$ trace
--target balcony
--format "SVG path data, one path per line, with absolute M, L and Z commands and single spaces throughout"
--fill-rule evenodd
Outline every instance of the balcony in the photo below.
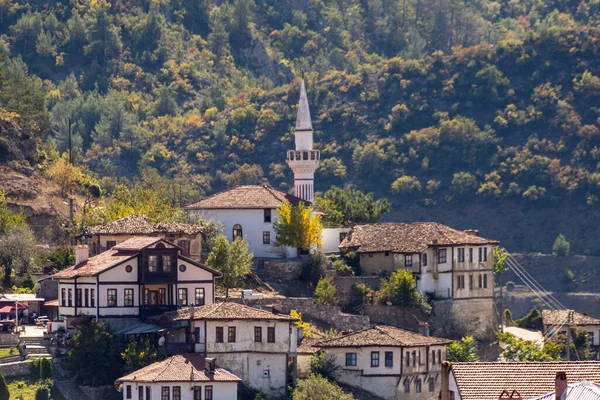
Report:
M 299 151 L 291 150 L 287 152 L 287 161 L 307 161 L 309 160 L 314 161 L 318 161 L 320 158 L 320 151 L 316 150 L 311 150 Z

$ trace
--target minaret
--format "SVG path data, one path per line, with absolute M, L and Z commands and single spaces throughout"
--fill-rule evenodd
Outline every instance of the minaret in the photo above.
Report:
M 314 174 L 319 165 L 320 157 L 320 151 L 313 149 L 313 130 L 305 85 L 304 78 L 301 84 L 301 88 L 296 121 L 295 134 L 295 146 L 296 150 L 291 150 L 287 152 L 287 162 L 294 174 L 294 185 L 295 195 L 304 200 L 312 203 L 314 199 Z

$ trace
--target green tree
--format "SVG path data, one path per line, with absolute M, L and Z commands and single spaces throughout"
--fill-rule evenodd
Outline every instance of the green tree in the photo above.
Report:
M 498 245 L 493 248 L 493 262 L 494 260 L 493 272 L 495 277 L 503 273 L 508 271 L 507 260 L 510 255 L 504 248 L 500 248 Z
M 317 304 L 320 304 L 332 306 L 336 305 L 337 301 L 336 294 L 336 286 L 332 277 L 328 276 L 323 276 L 325 277 L 321 277 L 315 289 L 314 297 Z
M 561 346 L 550 340 L 546 341 L 543 345 L 534 341 L 530 341 L 518 338 L 510 333 L 500 333 L 498 336 L 502 349 L 501 357 L 506 361 L 530 362 L 553 361 L 560 361 Z
M 124 364 L 124 369 L 126 373 L 132 372 L 147 366 L 159 360 L 159 356 L 155 345 L 151 342 L 149 338 L 147 338 L 138 342 L 133 340 L 129 342 L 121 354 Z
M 342 367 L 336 363 L 336 356 L 327 353 L 323 351 L 319 351 L 312 356 L 310 360 L 310 368 L 311 374 L 323 377 L 332 382 L 333 382 L 338 378 L 341 373 Z
M 45 380 L 53 378 L 52 377 L 52 364 L 50 360 L 46 358 L 42 358 L 40 361 L 40 370 L 39 375 L 41 380 Z
M 0 266 L 3 267 L 4 277 L 4 283 L 5 287 L 11 287 L 12 274 L 16 268 L 26 271 L 29 267 L 36 250 L 35 248 L 36 242 L 33 232 L 27 224 L 19 224 L 10 228 L 6 234 L 0 236 Z
M 50 398 L 50 392 L 48 387 L 44 385 L 45 386 L 38 386 L 35 391 L 35 400 L 49 400 Z
M 121 356 L 122 346 L 120 338 L 113 334 L 112 330 L 103 322 L 96 322 L 92 319 L 79 325 L 79 330 L 67 343 L 68 356 L 67 361 L 68 368 L 75 378 L 78 383 L 86 385 L 97 386 L 112 384 L 118 377 L 122 376 L 123 364 L 123 360 Z
M 555 256 L 561 257 L 565 257 L 569 256 L 570 252 L 570 243 L 567 241 L 565 236 L 561 233 L 556 238 L 554 242 L 552 250 L 552 254 Z
M 249 253 L 249 246 L 247 242 L 241 238 L 237 238 L 230 244 L 224 234 L 216 238 L 212 251 L 208 254 L 207 265 L 217 270 L 223 274 L 221 284 L 225 289 L 227 298 L 230 289 L 238 286 L 243 278 L 251 272 L 253 253 Z
M 104 1 L 98 1 L 94 7 L 93 6 L 85 17 L 86 24 L 88 27 L 88 43 L 84 48 L 85 54 L 89 56 L 101 65 L 105 65 L 109 60 L 118 57 L 122 49 L 122 44 L 118 27 L 113 23 L 113 18 L 108 12 L 108 4 Z
M 315 201 L 321 210 L 325 212 L 325 219 L 326 223 L 333 225 L 349 226 L 361 223 L 370 223 L 377 222 L 390 210 L 390 204 L 386 198 L 374 200 L 374 193 L 366 193 L 357 189 L 351 188 L 345 189 L 333 186 L 321 197 L 317 197 Z
M 320 214 L 313 213 L 312 205 L 306 206 L 301 202 L 294 206 L 285 199 L 277 210 L 279 218 L 275 223 L 274 227 L 276 234 L 276 244 L 279 246 L 289 246 L 304 250 L 309 250 L 311 246 L 316 246 L 320 244 L 321 238 L 322 227 Z
M 454 174 L 452 180 L 451 184 L 451 188 L 452 192 L 460 196 L 474 193 L 477 187 L 477 181 L 474 175 L 469 172 L 459 172 Z
M 376 294 L 377 300 L 381 303 L 385 303 L 390 302 L 395 305 L 406 307 L 418 307 L 427 313 L 431 311 L 431 307 L 427 302 L 424 296 L 417 291 L 417 287 L 415 279 L 412 273 L 404 269 L 393 271 L 389 278 L 382 278 L 380 288 Z
M 416 176 L 401 176 L 392 183 L 392 192 L 402 195 L 411 195 L 421 191 L 421 184 Z
M 0 400 L 9 400 L 10 398 L 10 394 L 8 386 L 5 379 L 3 375 L 0 374 Z
M 470 336 L 466 336 L 459 340 L 455 341 L 447 346 L 447 360 L 451 362 L 475 362 L 479 361 L 478 351 L 476 342 L 474 338 Z
M 350 394 L 344 393 L 342 389 L 334 383 L 330 382 L 326 378 L 316 375 L 309 375 L 309 377 L 299 381 L 296 387 L 292 393 L 292 400 L 354 400 L 354 397 Z
M 218 58 L 220 58 L 228 55 L 230 51 L 229 40 L 229 34 L 227 28 L 228 24 L 226 20 L 225 12 L 219 7 L 213 6 L 209 14 L 209 26 L 211 31 L 207 38 L 209 47 L 213 54 Z
M 13 227 L 25 223 L 25 216 L 22 212 L 16 213 L 11 210 L 8 206 L 8 202 L 5 193 L 0 189 L 0 235 L 4 235 Z
M 514 320 L 514 324 L 519 327 L 532 330 L 541 330 L 543 327 L 542 320 L 542 316 L 539 310 L 535 307 L 530 310 L 530 311 L 526 316 L 518 320 Z

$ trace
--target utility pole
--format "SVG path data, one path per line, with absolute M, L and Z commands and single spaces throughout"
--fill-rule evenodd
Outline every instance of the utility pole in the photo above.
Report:
M 504 325 L 505 323 L 504 318 L 503 297 L 503 270 L 501 270 L 499 276 L 500 296 L 500 309 L 501 333 L 504 333 Z
M 74 228 L 74 210 L 73 197 L 69 193 L 69 202 L 70 224 L 70 230 L 71 228 L 70 237 L 70 244 L 74 246 L 73 226 Z M 71 123 L 71 119 L 69 116 L 68 123 L 68 132 L 69 154 L 69 163 L 72 167 L 73 164 L 72 145 L 72 134 Z
M 568 310 L 567 333 L 567 361 L 570 361 L 570 355 L 571 335 L 572 315 L 572 310 Z

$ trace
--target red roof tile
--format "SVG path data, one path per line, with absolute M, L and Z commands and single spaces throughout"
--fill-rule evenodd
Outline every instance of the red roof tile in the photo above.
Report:
M 266 185 L 246 185 L 232 188 L 217 193 L 185 207 L 186 210 L 217 209 L 242 209 L 265 208 L 278 208 L 285 199 L 293 205 L 297 205 L 301 202 L 308 203 L 297 197 L 275 189 Z
M 163 240 L 158 237 L 140 236 L 136 236 L 126 240 L 112 247 L 112 249 L 118 250 L 135 251 L 143 250 L 143 249 Z
M 194 315 L 193 319 L 198 320 L 270 320 L 293 321 L 297 321 L 297 319 L 285 314 L 277 314 L 269 311 L 247 306 L 233 302 L 219 302 L 194 308 Z M 161 316 L 161 320 L 169 320 L 174 321 L 190 319 L 190 307 L 168 312 Z
M 188 382 L 192 381 L 197 382 L 240 382 L 242 379 L 222 368 L 216 368 L 213 374 L 209 373 L 205 365 L 205 357 L 199 354 L 184 354 L 170 357 L 162 361 L 156 362 L 148 366 L 138 370 L 118 379 L 117 382 Z
M 453 342 L 448 339 L 422 335 L 418 333 L 390 326 L 378 325 L 363 330 L 354 332 L 340 337 L 327 340 L 317 343 L 316 346 L 325 348 L 332 347 L 354 347 L 377 346 L 415 346 L 444 345 Z
M 554 390 L 556 372 L 566 372 L 568 382 L 577 382 L 585 380 L 596 383 L 600 383 L 600 362 L 584 361 L 586 362 L 492 362 L 470 363 L 451 363 L 451 369 L 456 381 L 462 400 L 497 400 L 504 389 L 510 392 L 517 390 L 524 399 L 528 399 L 540 396 Z
M 90 257 L 87 261 L 75 266 L 70 267 L 58 272 L 50 277 L 54 279 L 61 278 L 74 278 L 80 276 L 93 276 L 106 270 L 112 267 L 122 263 L 136 256 L 138 253 L 120 253 L 117 249 L 113 248 L 93 257 Z
M 586 314 L 579 313 L 572 310 L 542 310 L 542 317 L 544 326 L 553 325 L 564 325 L 568 319 L 569 312 L 573 313 L 572 314 L 573 322 L 576 325 L 600 325 L 600 319 L 594 318 Z
M 88 228 L 87 233 L 93 235 L 97 234 L 116 235 L 153 235 L 169 233 L 172 234 L 182 234 L 195 235 L 202 232 L 205 229 L 199 225 L 178 223 L 176 222 L 160 223 L 154 224 L 144 215 L 133 214 L 133 215 L 115 220 L 102 225 L 99 225 Z

